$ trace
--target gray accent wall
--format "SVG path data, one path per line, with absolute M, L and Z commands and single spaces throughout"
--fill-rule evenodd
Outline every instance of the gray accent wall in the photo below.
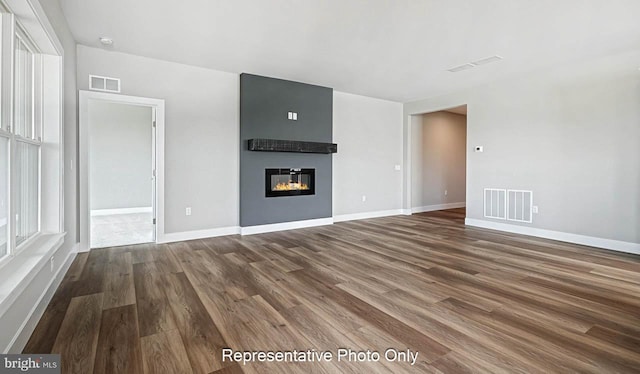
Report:
M 240 79 L 240 223 L 241 227 L 332 217 L 332 156 L 328 154 L 312 154 L 273 152 L 256 152 L 248 151 L 247 146 L 248 139 L 259 138 L 321 142 L 332 142 L 333 90 L 329 88 L 248 74 L 241 74 Z M 315 195 L 278 197 L 265 197 L 265 168 L 315 168 Z M 298 113 L 298 121 L 288 120 L 287 115 L 289 111 Z

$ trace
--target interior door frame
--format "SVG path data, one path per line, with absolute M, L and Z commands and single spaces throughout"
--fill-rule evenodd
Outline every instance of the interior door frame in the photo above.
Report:
M 469 135 L 469 105 L 466 100 L 462 102 L 456 101 L 444 103 L 438 103 L 435 105 L 416 105 L 415 108 L 405 109 L 403 112 L 403 157 L 402 190 L 402 213 L 406 215 L 413 214 L 412 190 L 413 178 L 412 172 L 413 160 L 413 151 L 411 146 L 414 134 L 412 134 L 413 120 L 415 116 L 421 116 L 425 114 L 437 112 L 457 107 L 463 106 L 467 107 L 466 149 L 465 186 L 465 202 L 470 201 L 470 191 L 468 187 L 468 181 L 470 180 L 469 169 L 470 146 Z
M 89 174 L 90 170 L 89 153 L 89 120 L 88 111 L 90 101 L 99 101 L 148 107 L 152 108 L 155 129 L 154 134 L 155 141 L 152 146 L 155 151 L 152 158 L 155 162 L 155 177 L 153 181 L 154 197 L 152 204 L 156 221 L 153 238 L 157 242 L 163 242 L 164 236 L 164 157 L 165 131 L 165 104 L 163 99 L 141 97 L 93 91 L 79 90 L 79 181 L 78 185 L 79 191 L 79 252 L 84 252 L 90 250 L 90 191 Z

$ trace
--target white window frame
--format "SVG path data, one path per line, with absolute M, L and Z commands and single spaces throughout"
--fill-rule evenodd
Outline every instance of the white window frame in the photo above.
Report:
M 39 52 L 21 26 L 17 23 L 15 30 L 15 39 L 20 41 L 32 55 L 32 64 L 31 81 L 32 85 L 31 96 L 31 124 L 30 122 L 32 138 L 27 137 L 17 136 L 21 139 L 29 139 L 41 141 L 42 126 L 41 119 L 36 118 L 36 114 L 39 110 L 35 108 L 42 103 L 36 103 L 36 99 L 41 93 L 41 75 L 35 73 L 42 70 L 42 69 L 39 57 L 38 59 Z M 15 128 L 15 110 L 14 113 L 14 119 L 11 124 L 14 128 L 14 133 L 18 131 Z M 14 82 L 13 86 L 15 91 L 15 66 L 14 64 L 13 78 Z M 15 97 L 13 97 L 13 101 L 15 104 Z M 16 47 L 14 44 L 14 52 Z
M 17 24 L 22 28 L 39 53 L 37 57 L 43 69 L 36 69 L 35 73 L 41 84 L 42 93 L 35 96 L 34 102 L 36 106 L 35 119 L 41 122 L 42 129 L 37 140 L 41 142 L 40 152 L 39 217 L 40 233 L 24 243 L 18 252 L 4 257 L 0 266 L 0 316 L 13 316 L 14 324 L 3 326 L 3 332 L 7 338 L 0 347 L 0 353 L 22 351 L 46 305 L 46 294 L 33 293 L 34 279 L 48 279 L 48 285 L 38 282 L 35 288 L 54 289 L 75 256 L 77 245 L 76 238 L 66 236 L 65 230 L 64 201 L 65 192 L 64 185 L 66 175 L 68 180 L 73 180 L 75 154 L 72 148 L 66 164 L 64 143 L 65 127 L 72 132 L 76 114 L 72 111 L 65 117 L 65 51 L 56 31 L 39 0 L 0 0 L 0 27 L 4 35 L 11 35 L 7 44 L 0 37 L 0 57 L 9 55 L 10 65 L 4 64 L 0 67 L 0 124 L 7 126 L 11 123 L 13 105 L 1 105 L 11 100 L 13 93 L 13 78 L 12 69 L 14 32 Z M 70 101 L 75 93 L 67 92 Z M 3 135 L 11 130 L 4 127 Z M 70 167 L 65 174 L 65 164 Z M 15 185 L 15 180 L 10 180 L 11 185 Z M 69 225 L 76 225 L 72 219 Z M 10 212 L 8 217 L 16 217 Z
M 5 255 L 0 258 L 0 268 L 8 263 L 25 248 L 38 239 L 41 233 L 42 225 L 42 135 L 43 131 L 42 114 L 42 93 L 42 66 L 39 50 L 21 25 L 12 14 L 6 13 L 1 6 L 0 11 L 3 11 L 2 18 L 0 67 L 0 72 L 2 87 L 0 99 L 0 136 L 9 139 L 8 163 L 7 230 L 7 250 Z M 15 177 L 18 166 L 16 151 L 18 142 L 38 146 L 38 152 L 38 176 L 37 231 L 33 234 L 18 244 L 16 239 L 16 216 L 18 181 Z M 31 92 L 31 137 L 25 137 L 17 134 L 17 128 L 15 118 L 16 114 L 14 109 L 16 80 L 15 51 L 18 39 L 33 55 L 31 78 L 32 87 Z

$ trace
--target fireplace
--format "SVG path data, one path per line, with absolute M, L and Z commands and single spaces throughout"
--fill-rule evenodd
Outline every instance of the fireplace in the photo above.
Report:
M 266 197 L 296 196 L 303 195 L 315 195 L 315 169 L 289 168 L 281 168 L 279 169 L 265 169 L 265 187 Z

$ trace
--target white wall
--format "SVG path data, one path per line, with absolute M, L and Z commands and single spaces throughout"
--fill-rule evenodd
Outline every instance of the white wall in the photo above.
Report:
M 447 112 L 439 111 L 418 116 L 412 125 L 411 134 L 411 157 L 412 211 L 433 210 L 446 204 L 455 204 L 459 206 L 466 201 L 466 116 Z
M 121 78 L 122 94 L 165 99 L 165 233 L 172 233 L 234 226 L 238 225 L 238 193 L 239 115 L 238 102 L 239 78 L 237 74 L 233 74 L 77 45 L 77 69 L 78 89 L 88 89 L 88 75 L 93 74 Z M 185 207 L 192 207 L 192 216 L 185 216 Z
M 90 186 L 90 210 L 146 207 L 152 207 L 152 112 L 150 107 L 123 104 L 97 101 L 90 101 L 88 110 L 89 132 Z
M 395 170 L 395 165 L 402 165 L 402 104 L 388 101 L 334 91 L 333 112 L 333 139 L 338 145 L 338 151 L 333 157 L 333 215 L 337 216 L 373 212 L 377 212 L 401 209 L 402 188 L 402 172 Z M 366 196 L 366 201 L 362 202 L 362 196 Z
M 638 69 L 640 53 L 636 52 L 591 62 L 545 70 L 466 91 L 405 104 L 404 109 L 406 130 L 410 114 L 429 112 L 468 103 L 467 164 L 467 217 L 484 221 L 482 209 L 483 187 L 520 189 L 534 190 L 534 205 L 539 206 L 539 214 L 534 215 L 533 222 L 524 226 L 640 244 L 640 125 L 640 73 Z M 474 153 L 471 148 L 476 145 L 484 146 L 484 153 Z

